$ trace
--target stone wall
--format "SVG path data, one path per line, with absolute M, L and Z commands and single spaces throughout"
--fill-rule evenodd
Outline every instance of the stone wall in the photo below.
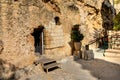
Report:
M 59 59 L 63 58 L 72 54 L 71 49 L 72 49 L 71 44 L 71 36 L 70 36 L 73 25 L 79 24 L 80 26 L 79 27 L 81 32 L 84 36 L 84 40 L 82 41 L 83 45 L 88 44 L 88 42 L 94 39 L 96 34 L 95 31 L 102 29 L 102 24 L 101 9 L 102 3 L 104 0 L 77 0 L 31 0 L 17 0 L 19 1 L 11 0 L 0 0 L 0 38 L 3 43 L 4 47 L 4 48 L 1 55 L 0 53 L 0 58 L 1 58 L 8 61 L 9 62 L 19 66 L 21 65 L 24 66 L 32 63 L 36 57 L 35 58 L 34 40 L 33 36 L 30 34 L 33 33 L 34 29 L 41 25 L 44 27 L 44 42 L 45 54 L 50 57 L 53 58 L 59 58 Z M 55 17 L 58 17 L 59 19 L 60 24 L 56 24 Z M 27 61 L 25 62 L 22 61 Z
M 118 48 L 119 50 L 120 46 L 120 31 L 115 31 L 109 30 L 108 33 L 108 42 L 109 46 L 107 46 L 111 49 L 113 49 Z
M 44 31 L 44 35 L 45 45 L 45 49 L 54 48 L 60 47 L 64 46 L 64 33 L 61 25 L 57 25 L 50 23 L 51 24 L 47 27 L 46 28 Z

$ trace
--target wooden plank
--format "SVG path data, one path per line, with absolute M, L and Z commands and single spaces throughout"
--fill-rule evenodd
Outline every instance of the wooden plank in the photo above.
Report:
M 44 64 L 56 61 L 54 59 L 44 58 L 41 59 L 34 62 L 36 64 L 40 64 L 38 63 Z
M 48 73 L 48 70 L 55 67 L 59 67 L 60 63 L 54 63 L 50 64 L 42 67 L 45 69 L 46 69 L 46 73 Z
M 50 64 L 42 67 L 45 69 L 48 69 L 56 67 L 59 67 L 60 63 L 54 63 Z

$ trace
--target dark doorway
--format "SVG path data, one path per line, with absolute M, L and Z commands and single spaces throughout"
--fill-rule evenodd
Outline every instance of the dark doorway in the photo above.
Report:
M 34 36 L 34 42 L 35 52 L 41 54 L 43 54 L 43 31 L 44 27 L 42 26 L 37 27 L 39 28 L 35 28 L 33 33 L 32 34 L 33 38 Z

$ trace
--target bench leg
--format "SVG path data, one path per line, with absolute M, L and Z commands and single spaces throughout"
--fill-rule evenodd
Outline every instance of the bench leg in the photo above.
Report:
M 46 69 L 46 73 L 48 73 L 48 69 Z

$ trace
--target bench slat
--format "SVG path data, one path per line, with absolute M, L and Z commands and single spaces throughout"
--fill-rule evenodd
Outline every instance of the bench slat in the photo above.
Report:
M 49 69 L 52 68 L 57 67 L 61 64 L 59 63 L 54 63 L 50 64 L 42 67 L 45 69 Z

